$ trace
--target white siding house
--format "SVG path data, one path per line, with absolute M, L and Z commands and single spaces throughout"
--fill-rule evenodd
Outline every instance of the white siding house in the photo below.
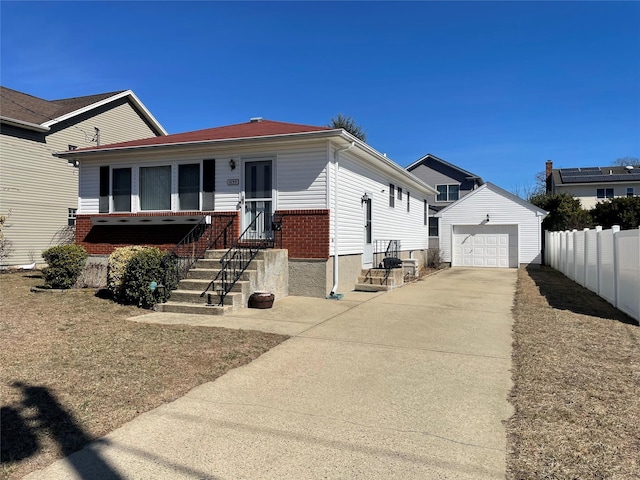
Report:
M 61 157 L 78 161 L 80 170 L 79 233 L 77 239 L 91 254 L 104 255 L 125 244 L 151 244 L 170 250 L 183 236 L 187 223 L 206 216 L 236 218 L 235 235 L 247 228 L 258 211 L 264 212 L 264 235 L 275 237 L 288 252 L 289 263 L 290 293 L 323 297 L 337 289 L 352 290 L 362 269 L 374 266 L 374 250 L 382 241 L 397 240 L 400 244 L 399 257 L 414 257 L 422 265 L 428 245 L 427 198 L 437 192 L 422 181 L 344 130 L 271 121 L 255 117 L 250 122 L 163 137 L 65 152 Z M 148 168 L 163 169 L 167 178 L 159 208 L 149 208 L 143 189 L 142 175 Z M 197 199 L 188 210 L 181 208 L 179 171 L 182 164 L 190 167 L 199 183 Z M 122 196 L 115 187 L 115 173 L 126 169 L 125 208 L 115 203 Z M 271 231 L 271 220 L 281 224 L 281 230 Z
M 440 221 L 440 248 L 443 261 L 454 266 L 516 268 L 521 265 L 541 264 L 542 233 L 541 228 L 542 221 L 548 213 L 491 183 L 486 183 L 436 214 Z

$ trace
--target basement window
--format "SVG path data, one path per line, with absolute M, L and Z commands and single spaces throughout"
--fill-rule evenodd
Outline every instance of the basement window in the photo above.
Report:
M 68 226 L 75 226 L 76 222 L 76 215 L 77 209 L 75 208 L 68 208 Z

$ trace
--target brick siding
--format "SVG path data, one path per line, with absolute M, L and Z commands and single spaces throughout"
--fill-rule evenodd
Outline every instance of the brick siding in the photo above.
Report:
M 154 246 L 169 251 L 193 228 L 193 224 L 165 225 L 144 225 L 140 224 L 118 225 L 114 224 L 92 225 L 92 218 L 100 215 L 79 215 L 76 219 L 76 243 L 83 246 L 90 255 L 108 255 L 117 248 L 132 245 Z M 282 248 L 288 249 L 288 258 L 328 259 L 330 249 L 330 213 L 329 209 L 315 209 L 311 210 L 276 210 L 276 215 L 282 217 L 282 231 L 277 233 L 282 235 L 280 244 Z M 212 234 L 214 239 L 233 217 L 235 220 L 227 241 L 232 242 L 240 236 L 240 212 L 176 212 L 169 214 L 159 212 L 140 214 L 109 214 L 109 218 L 118 217 L 183 216 L 212 215 Z M 223 248 L 221 241 L 216 248 Z
M 284 210 L 276 211 L 276 216 L 282 216 L 282 248 L 288 249 L 288 254 L 289 258 L 304 258 L 325 259 L 329 258 L 330 246 L 330 211 L 326 209 L 312 210 Z

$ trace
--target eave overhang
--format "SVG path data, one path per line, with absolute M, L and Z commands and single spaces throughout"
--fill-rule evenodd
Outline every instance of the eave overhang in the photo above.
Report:
M 417 189 L 425 194 L 433 195 L 438 194 L 436 190 L 367 144 L 358 139 L 343 129 L 331 129 L 318 131 L 258 136 L 195 141 L 132 146 L 117 146 L 75 150 L 55 153 L 56 157 L 68 159 L 98 158 L 108 154 L 144 153 L 148 154 L 153 152 L 172 151 L 177 149 L 193 151 L 200 150 L 206 150 L 211 147 L 235 145 L 237 144 L 252 145 L 263 143 L 290 142 L 302 140 L 309 140 L 320 139 L 332 140 L 342 147 L 354 143 L 359 149 L 377 162 L 379 167 L 396 178 L 403 178 L 406 184 L 412 188 Z
M 162 126 L 131 90 L 127 90 L 87 106 L 76 110 L 51 120 L 43 123 L 42 126 L 49 128 L 54 125 L 97 108 L 125 97 L 130 97 L 131 101 L 144 117 L 161 136 L 167 135 L 167 131 Z
M 14 119 L 8 117 L 0 116 L 0 123 L 10 125 L 21 128 L 35 131 L 40 132 L 46 132 L 50 131 L 50 127 Z

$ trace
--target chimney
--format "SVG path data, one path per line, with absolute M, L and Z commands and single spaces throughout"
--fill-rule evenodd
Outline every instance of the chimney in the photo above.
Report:
M 550 193 L 552 189 L 551 181 L 552 179 L 553 163 L 551 160 L 547 160 L 545 166 L 546 189 L 547 193 Z

